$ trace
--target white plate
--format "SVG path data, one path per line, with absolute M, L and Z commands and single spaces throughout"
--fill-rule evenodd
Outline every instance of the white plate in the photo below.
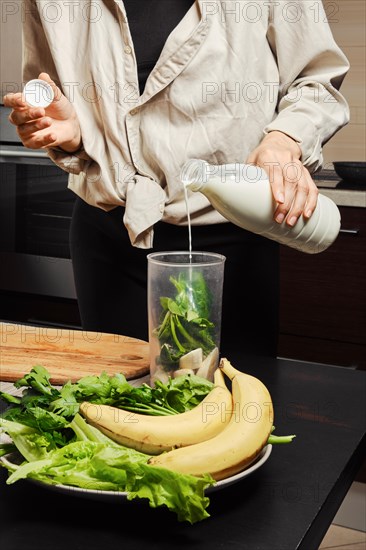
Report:
M 51 484 L 27 478 L 27 480 L 60 493 L 97 500 L 108 501 L 122 498 L 126 498 L 127 494 L 126 492 L 87 489 L 59 484 Z M 217 482 L 213 485 L 206 489 L 206 493 L 210 493 L 219 490 L 236 483 L 255 472 L 257 470 L 268 460 L 272 450 L 272 445 L 268 444 L 259 454 L 256 460 L 247 468 L 239 473 Z M 15 459 L 13 463 L 11 460 L 11 454 L 0 457 L 0 461 L 13 465 L 17 464 Z
M 206 493 L 212 492 L 223 488 L 238 482 L 239 481 L 255 472 L 258 469 L 267 461 L 272 451 L 272 445 L 268 444 L 267 446 L 263 448 L 254 462 L 247 468 L 237 474 L 216 482 L 216 484 L 206 489 Z

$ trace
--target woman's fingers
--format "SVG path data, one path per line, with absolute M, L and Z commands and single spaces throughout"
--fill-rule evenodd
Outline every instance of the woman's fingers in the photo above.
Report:
M 12 109 L 7 119 L 14 125 L 18 127 L 45 116 L 45 109 L 37 107 L 30 107 L 23 99 L 20 93 L 14 94 L 7 94 L 3 99 L 4 106 L 8 107 Z
M 12 94 L 17 97 L 4 96 L 4 105 L 13 108 L 8 118 L 11 123 L 16 126 L 17 133 L 24 146 L 33 149 L 37 149 L 53 143 L 55 140 L 54 136 L 49 135 L 48 127 L 53 123 L 50 118 L 45 116 L 45 110 L 42 108 L 31 108 L 20 98 L 21 94 Z
M 285 203 L 279 204 L 274 214 L 275 219 L 278 223 L 282 223 L 286 218 L 286 224 L 292 227 L 302 215 L 306 218 L 310 218 L 316 206 L 319 192 L 308 171 L 305 167 L 296 161 L 285 167 L 283 179 L 285 191 Z
M 303 215 L 307 218 L 310 218 L 314 211 L 317 205 L 319 190 L 308 171 L 305 169 L 308 175 L 309 185 L 309 191 L 307 200 Z
M 21 141 L 25 147 L 33 149 L 38 149 L 42 147 L 48 146 L 56 141 L 56 137 L 52 127 L 52 120 L 46 117 L 44 117 L 31 122 L 17 126 L 17 132 Z
M 38 132 L 37 134 L 23 140 L 23 143 L 25 147 L 33 149 L 39 149 L 54 146 L 56 139 L 54 134 L 48 132 L 46 133 L 42 133 Z
M 279 165 L 279 168 L 283 182 L 284 192 L 285 199 L 282 204 L 279 204 L 274 214 L 274 218 L 278 223 L 282 223 L 285 218 L 288 225 L 293 226 L 296 222 L 298 218 L 302 213 L 307 199 L 308 190 L 306 182 L 302 181 L 302 164 L 298 161 L 293 161 L 284 165 Z
M 54 97 L 54 101 L 59 101 L 62 97 L 63 95 L 61 91 L 56 84 L 50 77 L 48 73 L 43 72 L 39 74 L 38 79 L 40 79 L 46 81 L 51 87 L 53 91 Z
M 283 206 L 281 211 L 284 212 L 286 207 L 285 205 L 286 199 L 288 203 L 288 195 L 286 198 L 285 180 L 283 170 L 281 164 L 278 162 L 274 163 L 271 163 L 271 165 L 268 165 L 268 168 L 264 167 L 268 174 L 271 185 L 273 195 L 278 204 Z
M 39 119 L 45 116 L 45 110 L 42 108 L 29 108 L 29 107 L 21 111 L 13 110 L 9 117 L 9 121 L 18 127 L 26 124 L 37 119 Z
M 52 122 L 50 118 L 46 117 L 42 117 L 23 124 L 18 125 L 18 133 L 20 137 L 25 139 L 31 136 L 35 132 L 42 130 L 51 126 Z
M 33 149 L 52 147 L 60 147 L 66 152 L 75 152 L 80 148 L 81 142 L 81 131 L 79 121 L 75 109 L 69 100 L 63 95 L 61 91 L 47 73 L 40 73 L 39 78 L 51 85 L 55 96 L 53 101 L 47 108 L 37 107 L 32 107 L 25 102 L 22 93 L 11 94 L 4 96 L 4 105 L 12 109 L 8 120 L 17 127 L 17 132 L 24 146 Z
M 28 106 L 27 105 L 24 101 L 21 93 L 9 93 L 3 97 L 3 103 L 5 107 L 9 107 L 14 109 L 17 108 L 25 108 Z
M 318 190 L 309 172 L 300 160 L 300 150 L 298 144 L 281 132 L 272 132 L 265 137 L 260 144 L 247 158 L 247 162 L 260 166 L 267 172 L 271 186 L 273 196 L 277 204 L 274 214 L 274 218 L 278 224 L 284 222 L 292 227 L 296 224 L 300 216 L 307 218 L 311 216 L 317 204 Z

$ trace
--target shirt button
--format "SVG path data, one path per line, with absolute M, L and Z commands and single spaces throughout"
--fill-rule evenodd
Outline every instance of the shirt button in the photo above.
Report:
M 159 206 L 159 209 L 162 214 L 164 211 L 164 205 L 162 202 Z
M 138 113 L 138 108 L 135 108 L 130 111 L 130 115 L 134 116 L 135 115 Z
M 132 53 L 132 49 L 131 47 L 127 45 L 127 46 L 124 47 L 124 51 L 126 54 L 130 54 Z

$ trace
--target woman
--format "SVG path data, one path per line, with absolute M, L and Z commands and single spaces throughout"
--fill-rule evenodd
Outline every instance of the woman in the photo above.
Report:
M 244 162 L 257 164 L 267 171 L 276 203 L 275 220 L 293 226 L 301 215 L 309 219 L 316 205 L 318 190 L 310 175 L 322 166 L 322 147 L 349 119 L 347 103 L 338 90 L 348 69 L 348 61 L 333 40 L 321 2 L 241 2 L 189 0 L 87 0 L 59 5 L 26 0 L 24 8 L 24 80 L 39 77 L 52 84 L 57 99 L 47 108 L 29 108 L 19 93 L 6 95 L 4 104 L 12 108 L 10 119 L 26 147 L 46 149 L 51 159 L 70 174 L 69 187 L 77 195 L 70 234 L 70 246 L 81 318 L 85 329 L 125 334 L 147 339 L 146 296 L 146 254 L 152 250 L 188 249 L 187 215 L 179 171 L 188 158 L 202 158 L 213 164 Z M 226 256 L 221 348 L 223 353 L 241 352 L 276 355 L 278 270 L 278 245 L 238 228 L 224 220 L 199 192 L 189 197 L 193 249 L 220 252 Z

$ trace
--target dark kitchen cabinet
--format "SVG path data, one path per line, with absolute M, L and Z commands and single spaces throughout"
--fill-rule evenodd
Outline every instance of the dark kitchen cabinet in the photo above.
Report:
M 0 266 L 0 321 L 6 321 L 76 328 L 80 328 L 80 321 L 69 250 L 69 229 L 73 207 L 76 196 L 68 187 L 68 174 L 52 162 L 45 151 L 27 149 L 21 143 L 13 125 L 7 120 L 11 110 L 0 105 Z
M 340 235 L 329 249 L 317 255 L 307 255 L 286 247 L 280 247 L 280 292 L 279 335 L 278 356 L 350 367 L 366 370 L 366 209 L 361 207 L 340 207 L 342 221 Z
M 76 300 L 18 292 L 12 292 L 0 290 L 0 321 L 5 322 L 30 324 L 40 326 L 46 326 L 75 329 L 81 329 L 81 323 L 78 306 Z

